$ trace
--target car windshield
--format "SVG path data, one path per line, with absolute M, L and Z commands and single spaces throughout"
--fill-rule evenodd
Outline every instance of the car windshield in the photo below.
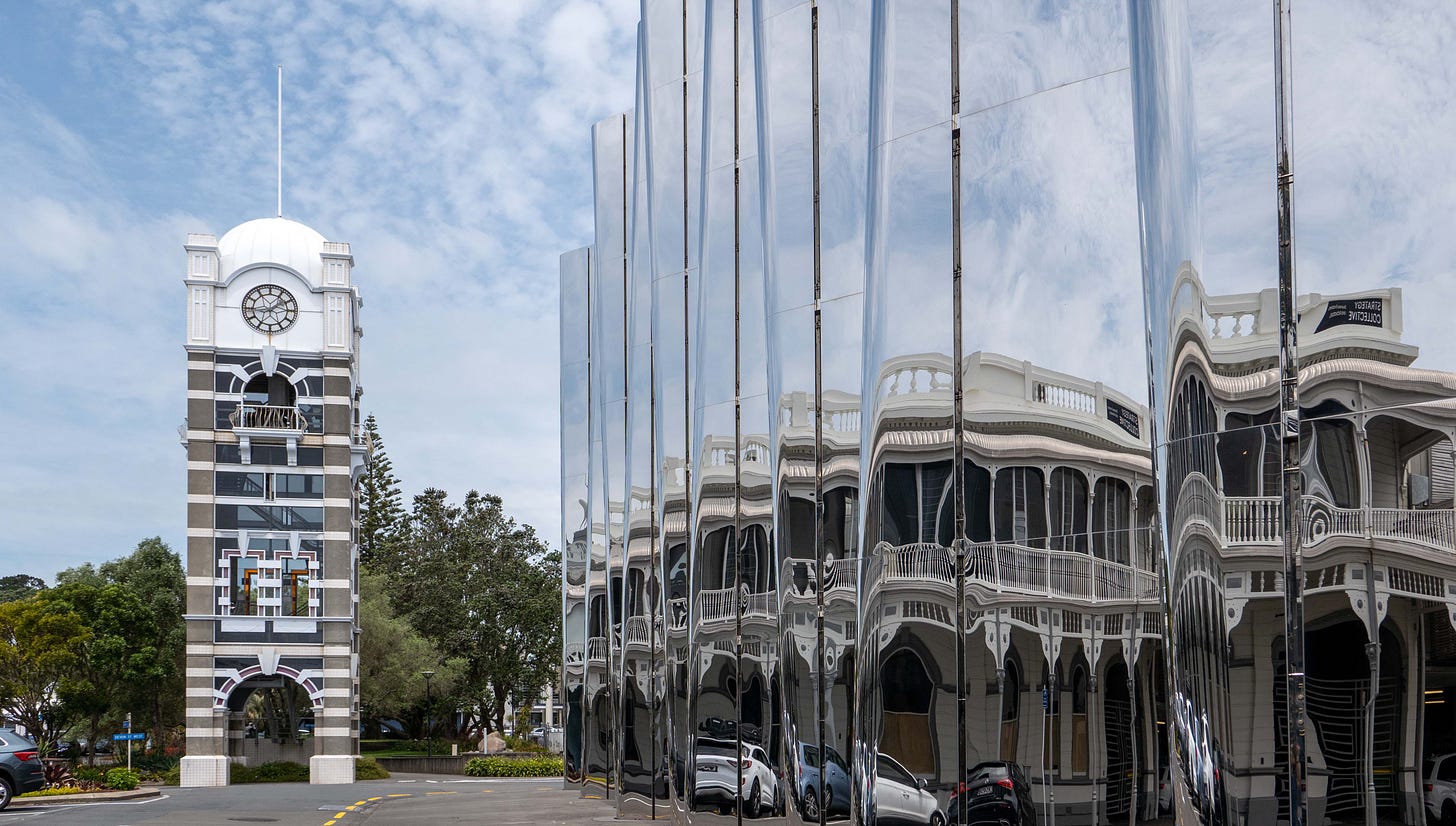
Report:
M 716 743 L 700 742 L 697 750 L 699 755 L 707 755 L 727 757 L 734 757 L 737 753 L 736 745 L 732 744 L 720 744 Z
M 1000 778 L 1008 776 L 1009 772 L 1008 767 L 1003 763 L 984 763 L 976 766 L 969 770 L 967 775 L 969 779 L 990 778 Z

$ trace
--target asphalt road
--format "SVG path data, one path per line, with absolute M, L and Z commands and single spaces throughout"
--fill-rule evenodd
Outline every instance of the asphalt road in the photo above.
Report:
M 582 799 L 577 791 L 562 790 L 560 779 L 470 779 L 444 776 L 396 774 L 388 780 L 363 782 L 347 786 L 315 786 L 301 783 L 253 784 L 207 789 L 165 788 L 162 797 L 138 801 L 17 808 L 0 812 L 0 826 L 190 826 L 269 823 L 287 826 L 391 826 L 407 824 L 540 824 L 589 824 L 614 812 L 604 801 Z

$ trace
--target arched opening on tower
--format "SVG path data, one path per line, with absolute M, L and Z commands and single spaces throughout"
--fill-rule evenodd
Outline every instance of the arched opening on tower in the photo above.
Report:
M 260 373 L 249 380 L 243 389 L 244 403 L 248 405 L 264 405 L 274 407 L 293 407 L 296 400 L 296 391 L 292 383 L 285 377 L 278 373 L 268 375 Z
M 259 675 L 248 678 L 234 688 L 226 703 L 227 713 L 228 758 L 252 767 L 268 762 L 289 761 L 307 765 L 314 754 L 317 713 L 322 705 L 315 705 L 306 688 L 284 673 Z

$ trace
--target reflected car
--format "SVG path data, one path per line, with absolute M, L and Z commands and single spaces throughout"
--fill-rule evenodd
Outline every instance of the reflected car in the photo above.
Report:
M 800 742 L 799 747 L 798 797 L 800 802 L 800 813 L 805 821 L 813 823 L 819 820 L 821 805 L 819 794 L 820 777 L 823 770 L 823 793 L 822 808 L 827 818 L 841 815 L 848 816 L 850 812 L 850 781 L 847 761 L 833 748 L 827 748 L 827 770 L 821 765 L 819 748 Z
M 986 761 L 978 764 L 967 771 L 966 779 L 953 790 L 947 809 L 947 816 L 953 822 L 971 824 L 987 823 L 1002 826 L 1020 826 L 1037 822 L 1031 792 L 1031 784 L 1023 768 L 1014 762 L 1000 761 Z
M 1423 767 L 1425 805 L 1429 823 L 1438 823 L 1442 826 L 1456 826 L 1456 754 L 1444 754 L 1427 759 Z
M 876 822 L 904 826 L 944 826 L 947 817 L 940 811 L 936 797 L 927 790 L 925 780 L 916 777 L 906 768 L 888 755 L 881 754 L 877 757 L 874 789 Z
M 755 818 L 774 811 L 779 796 L 777 778 L 762 747 L 745 744 L 740 751 L 735 741 L 706 738 L 698 738 L 694 755 L 695 771 L 691 806 L 695 810 L 705 807 L 715 807 L 723 814 L 730 814 L 741 800 L 745 817 Z
M 39 790 L 45 786 L 44 765 L 40 758 L 38 748 L 33 741 L 10 728 L 0 728 L 0 810 L 5 809 L 17 795 Z

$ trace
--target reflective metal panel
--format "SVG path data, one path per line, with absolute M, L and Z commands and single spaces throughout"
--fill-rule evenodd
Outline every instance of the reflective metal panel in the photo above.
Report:
M 1299 382 L 1301 500 L 1307 737 L 1310 817 L 1414 824 L 1456 815 L 1456 802 L 1426 790 L 1443 787 L 1435 759 L 1456 749 L 1450 705 L 1452 656 L 1442 644 L 1453 636 L 1452 585 L 1456 580 L 1452 487 L 1456 348 L 1448 319 L 1455 294 L 1449 224 L 1456 171 L 1450 156 L 1449 103 L 1456 91 L 1449 52 L 1434 33 L 1456 31 L 1456 10 L 1446 5 L 1400 0 L 1372 10 L 1353 3 L 1299 5 L 1291 11 L 1293 216 Z
M 587 633 L 586 589 L 589 536 L 591 521 L 586 502 L 589 466 L 588 285 L 589 247 L 562 254 L 560 267 L 561 447 L 561 537 L 563 581 L 563 647 L 562 668 L 563 742 L 566 783 L 579 785 L 583 778 L 582 748 L 583 702 Z
M 629 259 L 628 201 L 632 179 L 632 114 L 628 113 L 601 121 L 593 128 L 594 190 L 596 201 L 596 241 L 591 291 L 591 368 L 594 451 L 590 482 L 594 529 L 587 598 L 590 621 L 587 664 L 588 730 L 584 752 L 588 783 L 599 781 L 611 792 L 619 783 L 619 662 L 623 636 L 627 439 L 627 363 L 626 296 Z

